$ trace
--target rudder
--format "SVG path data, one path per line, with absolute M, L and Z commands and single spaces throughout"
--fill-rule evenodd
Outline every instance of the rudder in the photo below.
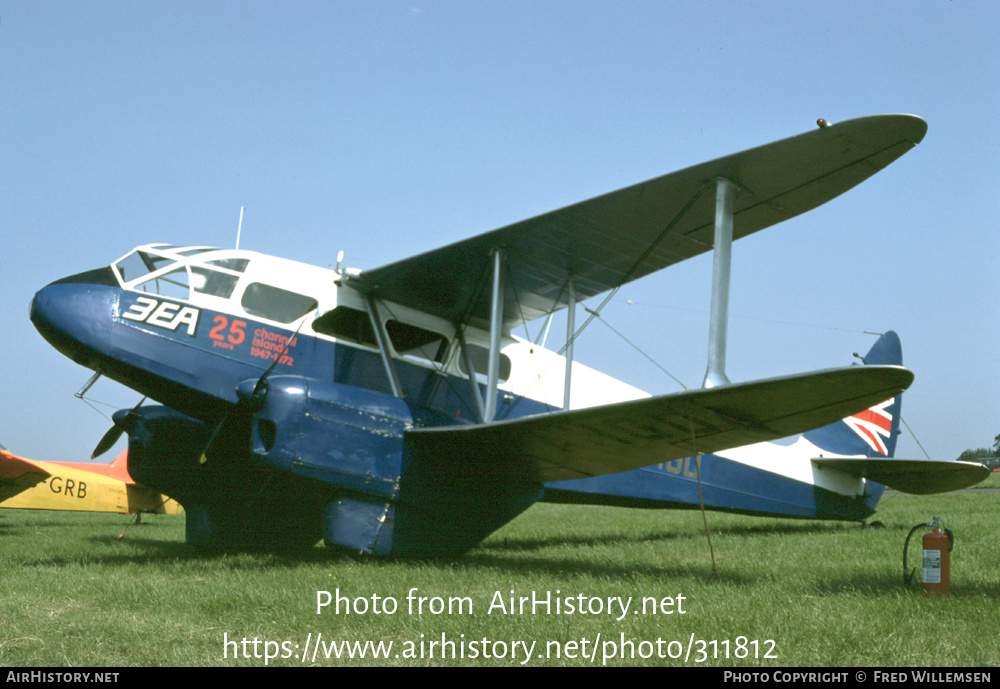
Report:
M 807 432 L 803 436 L 821 450 L 837 455 L 874 457 L 894 457 L 899 430 L 901 407 L 901 394 L 897 396 L 847 418 L 824 427 Z M 902 365 L 901 343 L 897 334 L 889 330 L 879 338 L 864 357 L 859 357 L 865 365 Z

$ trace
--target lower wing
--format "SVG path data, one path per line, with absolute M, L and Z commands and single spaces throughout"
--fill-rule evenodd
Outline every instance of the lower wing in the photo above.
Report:
M 573 479 L 626 471 L 683 457 L 787 437 L 835 422 L 903 392 L 913 380 L 912 372 L 897 366 L 857 366 L 686 392 L 590 408 L 549 413 L 479 425 L 410 429 L 404 436 L 414 458 L 430 452 L 437 457 L 454 457 L 456 462 L 473 455 L 504 468 L 504 474 L 540 482 Z

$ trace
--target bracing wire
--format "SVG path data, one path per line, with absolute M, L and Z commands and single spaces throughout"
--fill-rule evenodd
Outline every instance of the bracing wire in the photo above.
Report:
M 912 437 L 927 459 L 931 459 L 929 455 L 904 418 L 900 415 L 900 419 L 903 424 Z
M 691 432 L 692 444 L 692 449 L 694 450 L 696 478 L 697 480 L 700 510 L 702 514 L 706 538 L 709 546 L 712 569 L 710 577 L 713 579 L 718 577 L 718 573 L 707 519 L 707 515 L 704 504 L 700 474 L 701 454 L 697 452 L 697 446 L 694 428 L 694 420 L 693 415 L 689 414 L 689 424 Z
M 690 389 L 685 385 L 676 377 L 668 371 L 661 365 L 626 337 L 598 314 L 594 313 L 598 320 L 602 323 L 639 353 L 673 380 L 685 390 Z M 586 311 L 591 312 L 591 310 L 584 305 Z

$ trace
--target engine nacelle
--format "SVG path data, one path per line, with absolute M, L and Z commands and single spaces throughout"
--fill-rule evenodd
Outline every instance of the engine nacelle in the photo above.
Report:
M 292 474 L 322 481 L 352 492 L 392 499 L 397 496 L 403 460 L 403 431 L 413 425 L 412 415 L 405 401 L 391 396 L 351 386 L 324 382 L 300 376 L 271 376 L 260 386 L 254 399 L 255 381 L 248 381 L 240 386 L 238 393 L 243 401 L 255 408 L 251 425 L 250 451 L 256 460 Z
M 187 543 L 202 547 L 225 550 L 263 549 L 272 550 L 297 549 L 314 545 L 323 537 L 321 514 L 324 506 L 336 497 L 336 492 L 321 484 L 291 476 L 267 466 L 256 466 L 251 463 L 246 441 L 247 421 L 235 414 L 213 438 L 211 428 L 197 420 L 163 406 L 146 406 L 135 410 L 123 410 L 115 414 L 115 419 L 129 434 L 128 469 L 134 480 L 178 500 L 185 509 Z M 201 461 L 207 449 L 208 459 Z
M 247 381 L 237 389 L 242 402 L 253 411 L 250 433 L 250 452 L 256 461 L 292 475 L 325 483 L 337 488 L 337 498 L 329 503 L 323 513 L 324 537 L 327 542 L 354 550 L 387 554 L 392 550 L 393 516 L 405 459 L 403 432 L 413 425 L 412 414 L 404 400 L 352 386 L 323 382 L 303 376 L 270 376 L 261 383 Z
M 325 541 L 355 550 L 382 555 L 413 556 L 453 556 L 461 554 L 535 502 L 541 494 L 542 484 L 507 475 L 511 468 L 479 453 L 455 448 L 452 457 L 438 457 L 414 447 L 406 438 L 406 430 L 414 426 L 413 412 L 405 400 L 369 390 L 302 377 L 270 376 L 264 382 L 246 381 L 238 390 L 242 405 L 251 411 L 250 448 L 255 461 L 289 474 L 333 487 L 337 496 L 326 503 L 322 516 Z

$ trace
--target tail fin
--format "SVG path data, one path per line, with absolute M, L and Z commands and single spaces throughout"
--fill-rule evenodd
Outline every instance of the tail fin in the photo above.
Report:
M 821 450 L 837 455 L 860 456 L 871 458 L 894 457 L 899 428 L 901 408 L 901 394 L 895 397 L 833 424 L 805 433 L 804 437 Z M 860 358 L 865 365 L 902 365 L 901 341 L 895 332 L 889 331 L 880 337 L 865 356 Z
M 103 473 L 118 480 L 120 480 L 127 484 L 135 484 L 128 471 L 127 466 L 127 460 L 128 452 L 126 448 L 107 466 Z

